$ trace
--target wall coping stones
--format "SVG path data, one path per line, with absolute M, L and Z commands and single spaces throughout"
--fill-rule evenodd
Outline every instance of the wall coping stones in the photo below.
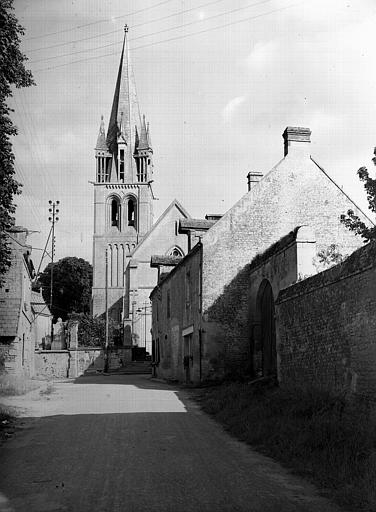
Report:
M 277 254 L 285 250 L 292 245 L 297 242 L 306 243 L 315 243 L 314 236 L 309 227 L 304 225 L 305 226 L 298 226 L 293 230 L 286 235 L 281 238 L 276 242 L 270 246 L 262 253 L 256 255 L 250 263 L 249 270 L 252 271 L 263 264 Z
M 376 242 L 370 242 L 366 245 L 358 249 L 348 256 L 345 261 L 324 271 L 293 284 L 280 292 L 275 303 L 279 304 L 297 297 L 311 293 L 320 288 L 328 286 L 342 280 L 376 267 Z

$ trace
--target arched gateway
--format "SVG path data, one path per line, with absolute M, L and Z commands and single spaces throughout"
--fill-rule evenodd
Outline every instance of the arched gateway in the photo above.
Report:
M 275 317 L 275 309 L 273 291 L 270 283 L 268 280 L 264 279 L 260 285 L 257 297 L 257 307 L 259 315 L 261 332 L 262 366 L 262 372 L 263 376 L 277 376 L 277 363 L 276 340 Z

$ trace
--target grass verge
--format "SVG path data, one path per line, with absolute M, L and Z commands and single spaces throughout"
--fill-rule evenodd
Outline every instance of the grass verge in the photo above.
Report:
M 325 390 L 313 389 L 286 389 L 264 385 L 233 382 L 194 391 L 194 397 L 200 404 L 203 410 L 211 415 L 233 435 L 251 445 L 259 451 L 276 459 L 295 472 L 313 482 L 326 494 L 334 497 L 339 504 L 351 510 L 376 511 L 376 422 L 372 419 L 369 405 L 360 399 L 349 401 L 339 394 L 335 395 Z
M 2 374 L 0 377 L 0 396 L 16 396 L 25 394 L 31 391 L 40 387 L 40 382 L 31 380 L 32 379 L 11 374 Z
M 4 406 L 0 405 L 0 443 L 11 437 L 14 431 L 14 423 L 16 418 L 12 412 L 12 410 Z

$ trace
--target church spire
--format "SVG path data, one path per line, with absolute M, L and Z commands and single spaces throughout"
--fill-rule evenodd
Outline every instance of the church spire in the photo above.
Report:
M 124 30 L 124 35 L 123 44 L 117 79 L 108 129 L 107 140 L 107 144 L 111 153 L 117 155 L 117 143 L 121 125 L 122 125 L 123 137 L 129 147 L 133 142 L 134 134 L 132 134 L 135 125 L 139 125 L 140 121 L 139 108 L 135 84 L 130 62 L 129 49 L 127 37 L 128 27 L 126 24 Z

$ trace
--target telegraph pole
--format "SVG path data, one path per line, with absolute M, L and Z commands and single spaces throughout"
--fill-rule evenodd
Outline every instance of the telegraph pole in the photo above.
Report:
M 109 335 L 109 325 L 108 302 L 108 249 L 106 249 L 105 254 L 105 340 L 104 363 L 104 372 L 107 374 L 109 365 L 108 357 Z
M 49 212 L 51 215 L 48 220 L 52 223 L 51 232 L 52 236 L 51 241 L 51 263 L 50 294 L 50 310 L 52 314 L 53 298 L 53 272 L 55 249 L 55 223 L 58 222 L 59 218 L 57 215 L 59 213 L 59 209 L 56 208 L 60 203 L 59 201 L 55 201 L 49 200 L 50 207 Z M 53 341 L 53 315 L 52 315 L 51 322 L 51 348 Z

